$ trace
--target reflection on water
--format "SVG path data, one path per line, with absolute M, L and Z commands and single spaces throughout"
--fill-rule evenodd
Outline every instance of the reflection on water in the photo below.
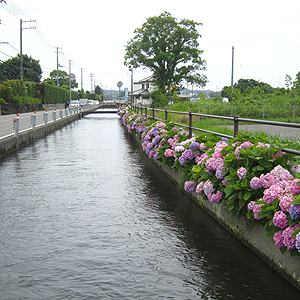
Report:
M 88 115 L 88 116 L 7 157 L 0 162 L 0 218 L 1 222 L 0 241 L 1 249 L 0 272 L 0 299 L 157 299 L 161 298 L 182 299 L 297 299 L 299 291 L 290 284 L 251 251 L 242 244 L 192 201 L 160 172 L 141 152 L 131 136 L 125 133 L 116 114 Z

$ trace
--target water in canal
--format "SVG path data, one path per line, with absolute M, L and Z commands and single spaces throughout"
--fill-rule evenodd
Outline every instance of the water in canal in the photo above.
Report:
M 299 291 L 222 227 L 183 193 L 148 160 L 141 153 L 131 136 L 125 133 L 118 116 L 114 114 L 89 115 L 6 157 L 0 163 L 0 299 L 194 299 L 299 299 Z

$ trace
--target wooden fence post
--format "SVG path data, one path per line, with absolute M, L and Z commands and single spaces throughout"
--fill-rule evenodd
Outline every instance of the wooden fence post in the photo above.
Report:
M 192 136 L 192 112 L 189 112 L 189 138 L 193 137 Z
M 238 133 L 238 127 L 239 119 L 238 121 L 239 117 L 238 116 L 234 116 L 234 136 L 235 138 Z
M 165 121 L 167 121 L 168 117 L 168 112 L 166 108 L 165 113 Z

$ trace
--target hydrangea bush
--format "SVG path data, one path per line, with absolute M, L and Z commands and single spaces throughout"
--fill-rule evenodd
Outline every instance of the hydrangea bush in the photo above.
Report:
M 283 151 L 283 146 L 277 142 L 268 143 L 257 140 L 246 134 L 240 134 L 235 138 L 229 141 L 213 135 L 207 136 L 203 134 L 189 138 L 188 133 L 182 129 L 169 122 L 156 121 L 136 113 L 127 106 L 119 109 L 118 113 L 129 133 L 135 134 L 142 144 L 143 151 L 152 159 L 157 160 L 180 171 L 183 175 L 184 181 L 184 188 L 186 192 L 200 194 L 210 202 L 217 203 L 224 201 L 225 207 L 229 212 L 244 216 L 251 220 L 263 223 L 266 231 L 266 236 L 271 238 L 283 253 L 289 249 L 292 255 L 300 253 L 300 178 L 299 174 L 300 166 L 294 156 Z

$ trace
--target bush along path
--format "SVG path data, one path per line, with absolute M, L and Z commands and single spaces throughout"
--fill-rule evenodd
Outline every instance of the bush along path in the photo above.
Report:
M 154 120 L 136 113 L 128 106 L 119 108 L 118 113 L 129 133 L 135 134 L 142 144 L 143 149 L 149 157 L 178 170 L 184 177 L 184 189 L 189 193 L 200 194 L 209 201 L 216 203 L 225 202 L 225 207 L 230 213 L 246 217 L 254 222 L 259 222 L 263 224 L 266 231 L 266 238 L 270 238 L 275 245 L 279 247 L 282 253 L 290 251 L 291 256 L 300 255 L 300 170 L 299 157 L 281 151 L 285 145 L 281 145 L 276 141 L 272 143 L 266 141 L 258 140 L 250 136 L 240 135 L 229 141 L 216 136 L 202 134 L 190 138 L 185 130 L 176 127 L 172 124 Z

